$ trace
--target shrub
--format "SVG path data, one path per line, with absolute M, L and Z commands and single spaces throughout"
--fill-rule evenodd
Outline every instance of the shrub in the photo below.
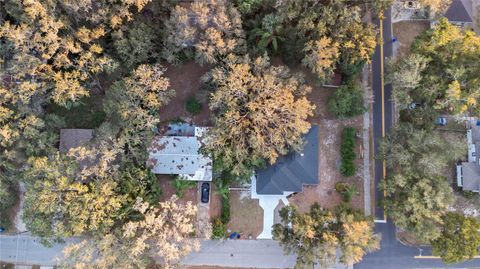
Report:
M 355 150 L 355 140 L 356 132 L 355 128 L 349 127 L 345 127 L 342 134 L 342 139 L 340 151 L 341 159 L 341 165 L 340 170 L 343 175 L 348 177 L 354 175 L 356 171 L 355 165 L 353 161 L 354 161 L 356 157 Z
M 222 199 L 221 216 L 221 221 L 226 225 L 229 223 L 230 219 L 230 193 L 229 193 Z
M 355 185 L 353 185 L 343 182 L 339 182 L 335 184 L 335 189 L 342 197 L 343 202 L 348 203 L 350 203 L 354 195 L 358 195 L 359 194 Z
M 331 113 L 340 118 L 346 118 L 356 116 L 363 113 L 367 110 L 363 105 L 363 99 L 362 92 L 356 83 L 348 83 L 340 86 L 328 100 L 328 109 Z
M 179 198 L 182 198 L 185 190 L 193 188 L 197 185 L 197 182 L 195 181 L 191 181 L 182 179 L 181 177 L 177 176 L 172 182 L 173 187 L 175 188 L 176 194 Z
M 186 108 L 187 112 L 188 112 L 194 115 L 198 115 L 201 112 L 202 108 L 202 104 L 197 100 L 193 97 L 192 97 L 188 99 L 186 103 Z
M 226 237 L 227 233 L 226 225 L 223 223 L 222 222 L 221 218 L 217 217 L 212 221 L 212 239 L 221 239 Z

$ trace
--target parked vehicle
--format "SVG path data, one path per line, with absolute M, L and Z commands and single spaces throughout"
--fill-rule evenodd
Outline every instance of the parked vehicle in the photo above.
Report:
M 414 102 L 413 102 L 407 107 L 410 109 L 415 109 L 422 106 L 422 103 Z
M 444 117 L 438 117 L 435 122 L 435 124 L 442 126 L 445 126 L 447 123 L 447 119 Z
M 209 183 L 206 183 L 206 182 L 202 184 L 201 189 L 201 202 L 204 203 L 208 203 L 209 201 L 209 197 L 210 187 Z

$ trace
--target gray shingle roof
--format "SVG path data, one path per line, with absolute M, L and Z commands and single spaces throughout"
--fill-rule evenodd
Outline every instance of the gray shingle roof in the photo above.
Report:
M 462 163 L 463 189 L 464 190 L 472 191 L 476 191 L 476 192 L 480 191 L 480 166 L 475 162 L 466 162 Z
M 472 22 L 471 11 L 472 13 L 472 4 L 471 0 L 453 0 L 452 3 L 448 9 L 444 16 L 450 21 L 453 22 Z
M 293 152 L 279 158 L 275 164 L 271 165 L 264 169 L 257 171 L 257 179 L 256 188 L 258 194 L 283 194 L 283 192 L 298 192 L 302 191 L 304 185 L 311 185 L 319 183 L 318 140 L 318 126 L 315 124 L 303 138 L 305 142 L 304 148 L 301 153 Z
M 68 151 L 69 149 L 78 147 L 82 146 L 86 144 L 92 139 L 93 135 L 93 130 L 91 129 L 61 129 L 60 132 L 60 137 L 59 150 L 64 153 Z

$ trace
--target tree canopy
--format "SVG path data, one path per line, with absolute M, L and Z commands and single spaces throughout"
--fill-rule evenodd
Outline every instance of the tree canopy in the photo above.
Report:
M 209 138 L 205 146 L 207 151 L 211 152 L 216 160 L 237 175 L 250 174 L 250 170 L 263 162 L 274 163 L 278 157 L 287 153 L 291 150 L 299 149 L 302 145 L 301 135 L 309 131 L 310 125 L 306 118 L 313 115 L 314 106 L 307 99 L 305 95 L 310 91 L 310 87 L 305 85 L 301 77 L 291 74 L 286 66 L 271 66 L 267 58 L 258 58 L 254 60 L 247 58 L 238 58 L 231 56 L 225 64 L 212 70 L 210 77 L 210 83 L 214 89 L 210 99 L 210 109 L 216 112 L 215 125 L 209 133 Z
M 460 141 L 447 141 L 437 133 L 430 130 L 419 129 L 410 123 L 401 123 L 396 126 L 383 144 L 383 152 L 388 167 L 393 169 L 392 175 L 385 180 L 384 188 L 386 192 L 386 198 L 385 202 L 387 211 L 398 227 L 405 229 L 414 233 L 420 241 L 427 242 L 440 237 L 440 227 L 443 222 L 442 218 L 453 202 L 453 192 L 444 174 L 449 164 L 453 163 L 466 150 Z
M 201 64 L 210 63 L 208 64 L 217 63 L 220 57 L 224 57 L 230 53 L 238 52 L 243 49 L 245 36 L 242 28 L 240 15 L 234 6 L 226 0 L 213 0 L 209 1 L 195 0 L 187 7 L 178 4 L 173 10 L 169 20 L 165 22 L 165 32 L 163 57 L 169 62 L 173 63 L 178 62 L 181 52 L 186 57 L 189 49 L 193 49 L 195 60 Z
M 468 217 L 458 213 L 448 212 L 443 218 L 444 223 L 441 236 L 432 242 L 433 250 L 433 255 L 439 255 L 445 263 L 455 263 L 464 261 L 468 259 L 471 259 L 478 255 L 478 249 L 480 245 L 480 236 L 479 234 L 480 224 L 476 218 L 472 217 Z
M 473 31 L 463 30 L 456 26 L 449 23 L 447 19 L 442 18 L 432 29 L 427 31 L 416 40 L 412 47 L 412 54 L 405 58 L 398 60 L 392 67 L 392 80 L 394 84 L 394 95 L 401 108 L 405 108 L 412 102 L 423 102 L 437 110 L 452 114 L 474 114 L 480 111 L 478 103 L 480 85 L 479 78 L 480 38 Z
M 320 264 L 322 268 L 328 268 L 335 263 L 338 255 L 337 249 L 340 248 L 341 252 L 340 261 L 348 265 L 351 265 L 360 261 L 365 254 L 379 248 L 379 235 L 374 234 L 372 222 L 365 219 L 362 214 L 349 208 L 338 208 L 335 213 L 321 207 L 315 203 L 307 213 L 300 213 L 295 207 L 289 206 L 282 208 L 280 212 L 282 223 L 273 225 L 273 239 L 279 240 L 280 244 L 288 254 L 293 253 L 297 255 L 297 263 L 295 268 L 312 268 L 316 263 Z

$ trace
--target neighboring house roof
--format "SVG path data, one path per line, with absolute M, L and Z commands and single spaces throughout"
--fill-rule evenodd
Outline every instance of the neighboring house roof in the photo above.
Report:
M 93 130 L 91 129 L 61 129 L 60 132 L 60 139 L 59 148 L 60 152 L 64 152 L 62 153 L 68 152 L 69 149 L 79 147 L 84 145 L 88 143 L 93 137 Z
M 480 191 L 480 165 L 476 162 L 463 162 L 462 165 L 463 187 L 462 186 L 463 190 L 469 191 L 473 191 L 477 192 Z
M 159 136 L 155 137 L 149 150 L 149 158 L 148 162 L 152 169 L 153 173 L 158 174 L 171 174 L 180 175 L 189 180 L 206 181 L 212 181 L 212 159 L 204 155 L 199 152 L 202 144 L 202 137 L 206 128 L 195 127 L 195 136 Z
M 267 168 L 257 171 L 256 190 L 257 194 L 282 194 L 285 192 L 299 192 L 303 190 L 303 185 L 311 185 L 319 183 L 319 173 L 318 130 L 318 126 L 314 125 L 304 137 L 305 144 L 302 152 L 293 152 L 278 158 L 276 163 L 267 167 Z
M 472 19 L 472 1 L 470 0 L 453 0 L 450 6 L 446 12 L 444 16 L 451 22 L 463 22 L 468 23 L 473 22 Z
M 457 184 L 463 188 L 463 190 L 478 192 L 480 191 L 480 159 L 477 155 L 480 151 L 480 126 L 476 124 L 469 124 L 467 132 L 468 156 L 468 162 L 461 162 L 461 171 L 457 171 Z

